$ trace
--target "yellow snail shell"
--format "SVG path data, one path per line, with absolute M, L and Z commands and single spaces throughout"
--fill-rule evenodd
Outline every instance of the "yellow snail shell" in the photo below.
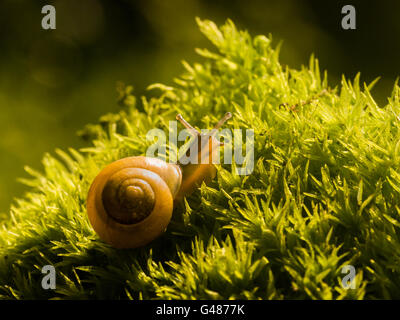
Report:
M 132 248 L 142 246 L 146 244 L 163 233 L 170 221 L 173 209 L 173 200 L 181 185 L 181 169 L 176 165 L 167 163 L 158 159 L 139 156 L 125 158 L 112 163 L 103 169 L 93 182 L 88 194 L 87 207 L 89 219 L 94 229 L 103 240 L 117 248 Z

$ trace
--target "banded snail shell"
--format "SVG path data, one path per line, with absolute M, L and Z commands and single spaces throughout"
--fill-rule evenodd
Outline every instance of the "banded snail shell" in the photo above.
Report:
M 159 159 L 140 156 L 125 158 L 114 162 L 105 167 L 95 179 L 90 188 L 87 201 L 87 206 L 89 221 L 102 240 L 117 248 L 133 248 L 145 245 L 162 234 L 168 225 L 172 215 L 174 199 L 180 188 L 182 177 L 181 168 L 174 164 L 169 164 Z

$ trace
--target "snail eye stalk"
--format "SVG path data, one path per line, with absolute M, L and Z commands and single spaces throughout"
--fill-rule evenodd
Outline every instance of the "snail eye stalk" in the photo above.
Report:
M 215 129 L 216 130 L 220 128 L 225 122 L 231 118 L 232 118 L 232 114 L 231 112 L 227 112 L 221 120 L 217 123 L 213 129 L 213 130 Z
M 227 112 L 224 116 L 215 126 L 211 131 L 212 132 L 208 135 L 212 136 L 216 135 L 216 134 L 218 130 L 225 122 L 231 118 L 232 118 L 232 114 L 231 112 Z
M 179 114 L 176 116 L 176 120 L 178 120 L 185 128 L 189 130 L 189 131 L 193 136 L 197 136 L 201 133 L 197 130 L 186 121 L 181 114 Z M 228 120 L 233 117 L 231 112 L 227 112 L 223 117 L 214 127 L 211 131 L 210 136 L 214 136 L 219 128 Z
M 181 114 L 179 114 L 176 116 L 176 120 L 180 121 L 185 128 L 194 136 L 196 136 L 200 135 L 200 132 L 193 127 L 183 118 Z

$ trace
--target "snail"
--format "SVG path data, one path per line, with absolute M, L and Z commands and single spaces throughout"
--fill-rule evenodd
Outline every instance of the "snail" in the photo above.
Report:
M 93 228 L 102 240 L 116 248 L 135 248 L 143 246 L 160 236 L 166 229 L 170 221 L 175 204 L 179 203 L 185 196 L 189 195 L 199 187 L 202 182 L 208 183 L 216 176 L 216 169 L 211 159 L 222 143 L 215 138 L 216 131 L 232 116 L 228 111 L 210 133 L 201 133 L 184 120 L 180 114 L 175 118 L 180 121 L 194 137 L 192 146 L 197 149 L 197 163 L 182 163 L 181 158 L 175 163 L 168 163 L 160 159 L 141 156 L 134 156 L 121 159 L 106 166 L 96 177 L 91 184 L 87 198 L 87 212 L 89 220 Z

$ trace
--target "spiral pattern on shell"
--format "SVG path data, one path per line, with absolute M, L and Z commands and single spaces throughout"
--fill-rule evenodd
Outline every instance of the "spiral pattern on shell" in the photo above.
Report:
M 179 167 L 154 158 L 138 157 L 129 157 L 114 162 L 103 169 L 93 182 L 89 191 L 87 203 L 89 221 L 101 239 L 117 248 L 132 248 L 144 245 L 156 238 L 164 232 L 171 218 L 173 207 L 173 200 L 180 187 L 182 175 Z
M 141 177 L 135 177 L 135 169 L 127 168 L 119 171 L 109 178 L 103 190 L 102 197 L 104 207 L 111 217 L 121 224 L 132 224 L 144 220 L 152 211 L 155 204 L 155 196 L 154 191 L 149 183 Z M 146 174 L 144 171 L 142 175 Z

